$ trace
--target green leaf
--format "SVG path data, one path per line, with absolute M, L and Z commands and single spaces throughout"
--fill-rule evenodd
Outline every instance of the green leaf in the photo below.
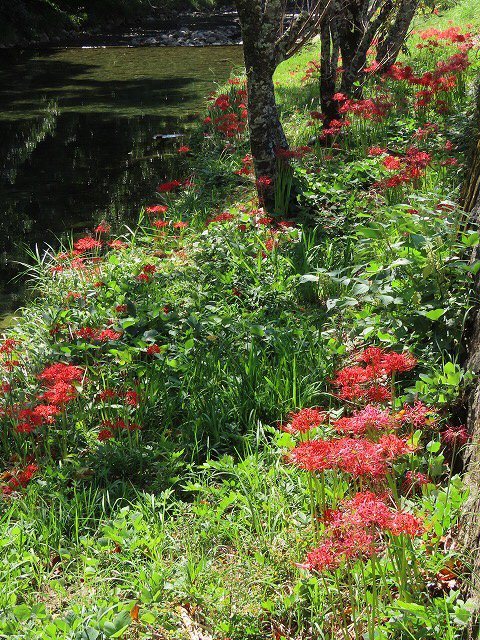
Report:
M 31 608 L 29 607 L 25 604 L 21 604 L 14 607 L 13 608 L 13 612 L 18 621 L 25 621 L 29 619 L 31 615 Z
M 436 321 L 446 313 L 446 309 L 443 309 L 439 308 L 425 313 L 425 317 L 433 321 Z
M 299 277 L 299 283 L 301 284 L 309 282 L 318 282 L 319 278 L 318 276 L 311 274 L 305 274 Z

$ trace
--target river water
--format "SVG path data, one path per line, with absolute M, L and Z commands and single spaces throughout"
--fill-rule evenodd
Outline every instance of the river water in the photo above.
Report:
M 103 219 L 119 227 L 123 222 L 135 223 L 140 206 L 153 202 L 156 184 L 165 180 L 180 141 L 166 142 L 157 135 L 187 132 L 204 108 L 206 96 L 242 62 L 241 47 L 175 48 L 144 48 L 109 47 L 105 48 L 70 48 L 36 52 L 2 51 L 0 57 L 0 314 L 7 314 L 21 302 L 22 293 L 17 280 L 11 281 L 19 269 L 16 262 L 25 260 L 25 248 L 57 243 L 62 236 L 82 230 Z

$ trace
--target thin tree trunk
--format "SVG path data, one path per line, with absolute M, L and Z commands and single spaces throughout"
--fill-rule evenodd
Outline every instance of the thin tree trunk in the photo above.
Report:
M 336 3 L 334 3 L 325 17 L 321 27 L 321 62 L 320 85 L 321 111 L 325 116 L 325 126 L 327 127 L 332 120 L 339 118 L 339 113 L 338 102 L 333 99 L 336 92 L 336 86 L 339 52 L 337 28 Z
M 412 21 L 419 5 L 419 0 L 402 0 L 395 19 L 392 25 L 380 40 L 377 49 L 376 61 L 380 66 L 382 71 L 387 71 L 396 61 L 402 46 L 406 38 Z

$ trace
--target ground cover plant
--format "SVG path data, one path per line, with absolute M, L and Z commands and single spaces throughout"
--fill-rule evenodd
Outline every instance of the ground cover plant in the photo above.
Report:
M 333 639 L 460 638 L 474 610 L 466 596 L 468 561 L 455 546 L 456 525 L 466 494 L 458 471 L 461 452 L 468 438 L 459 398 L 472 376 L 460 367 L 462 331 L 472 305 L 472 282 L 480 264 L 470 259 L 479 237 L 457 203 L 468 146 L 469 118 L 474 105 L 473 80 L 478 65 L 477 34 L 465 24 L 449 25 L 448 16 L 434 27 L 418 25 L 402 60 L 386 74 L 377 75 L 373 65 L 361 101 L 336 96 L 343 119 L 321 127 L 316 44 L 304 50 L 280 69 L 276 79 L 284 126 L 293 148 L 278 153 L 280 176 L 274 195 L 276 214 L 267 216 L 256 198 L 246 135 L 247 98 L 241 73 L 210 98 L 208 111 L 188 145 L 178 148 L 178 171 L 141 210 L 139 226 L 114 235 L 105 221 L 67 247 L 39 256 L 31 268 L 32 301 L 0 346 L 2 369 L 0 512 L 0 637 L 93 639 L 114 638 L 318 638 Z

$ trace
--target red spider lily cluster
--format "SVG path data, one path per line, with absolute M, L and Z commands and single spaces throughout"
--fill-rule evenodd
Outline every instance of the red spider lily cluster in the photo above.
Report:
M 76 366 L 58 362 L 47 367 L 39 374 L 38 379 L 41 385 L 36 398 L 29 403 L 22 406 L 14 405 L 9 410 L 10 417 L 14 419 L 16 433 L 30 434 L 34 432 L 40 427 L 54 424 L 57 417 L 65 411 L 66 405 L 75 400 L 78 394 L 78 388 L 85 382 L 85 373 L 83 369 Z
M 37 465 L 32 462 L 23 469 L 14 469 L 5 473 L 0 476 L 0 490 L 3 496 L 8 496 L 22 488 L 24 488 L 28 485 L 39 469 Z
M 403 184 L 413 183 L 425 175 L 426 170 L 431 163 L 432 157 L 428 152 L 422 151 L 412 145 L 407 149 L 405 155 L 394 155 L 385 154 L 382 160 L 382 164 L 385 169 L 393 173 L 390 177 L 375 183 L 372 188 L 375 189 L 384 189 L 395 188 Z M 373 148 L 369 150 L 371 156 L 383 155 L 384 151 L 379 148 Z
M 380 495 L 368 491 L 357 493 L 353 498 L 342 501 L 340 508 L 335 510 L 329 510 L 325 515 L 325 521 L 326 525 L 322 535 L 323 541 L 321 545 L 308 553 L 303 567 L 319 572 L 337 569 L 345 562 L 372 556 L 379 553 L 389 537 L 402 535 L 412 538 L 422 534 L 424 529 L 422 521 L 413 515 L 399 510 L 388 505 L 388 496 Z
M 231 140 L 242 136 L 245 131 L 248 117 L 248 112 L 246 104 L 247 98 L 247 92 L 244 86 L 244 80 L 238 79 L 238 83 L 230 83 L 229 92 L 212 97 L 208 115 L 203 122 L 212 133 L 219 134 L 224 139 Z
M 406 462 L 414 451 L 412 435 L 415 430 L 430 430 L 438 424 L 438 416 L 434 409 L 418 401 L 397 409 L 394 389 L 396 377 L 414 370 L 417 362 L 412 354 L 384 350 L 378 347 L 368 347 L 355 355 L 349 365 L 337 371 L 332 382 L 337 391 L 337 398 L 345 403 L 343 416 L 315 407 L 302 409 L 289 415 L 281 429 L 299 438 L 299 442 L 287 453 L 286 462 L 304 471 L 322 487 L 328 478 L 346 478 L 348 486 L 358 489 L 356 493 L 342 501 L 339 507 L 332 511 L 325 502 L 325 488 L 321 489 L 319 497 L 313 499 L 312 511 L 315 515 L 314 526 L 318 528 L 318 508 L 323 512 L 320 544 L 308 554 L 301 567 L 314 571 L 335 570 L 349 562 L 375 557 L 398 537 L 414 538 L 423 534 L 424 526 L 420 519 L 399 507 L 399 497 L 390 492 L 391 485 L 396 483 L 396 463 L 402 459 Z M 429 476 L 416 469 L 408 469 L 399 485 L 408 496 L 416 493 L 431 482 Z M 440 434 L 446 446 L 465 445 L 467 435 L 464 427 L 449 427 Z
M 122 333 L 114 330 L 110 328 L 100 329 L 87 326 L 86 327 L 82 327 L 74 332 L 74 335 L 78 338 L 87 341 L 99 343 L 103 343 L 111 341 L 115 341 L 121 339 Z
M 130 432 L 137 431 L 141 430 L 141 426 L 136 423 L 127 422 L 122 419 L 118 419 L 114 421 L 110 420 L 105 420 L 101 423 L 99 432 L 97 438 L 101 442 L 114 438 L 116 433 L 120 431 L 125 431 Z
M 359 100 L 349 99 L 344 94 L 338 93 L 334 95 L 334 100 L 339 103 L 339 112 L 343 114 L 353 114 L 368 120 L 377 121 L 383 120 L 389 113 L 393 106 L 392 102 L 388 100 L 386 96 L 380 96 L 375 99 L 371 98 Z

